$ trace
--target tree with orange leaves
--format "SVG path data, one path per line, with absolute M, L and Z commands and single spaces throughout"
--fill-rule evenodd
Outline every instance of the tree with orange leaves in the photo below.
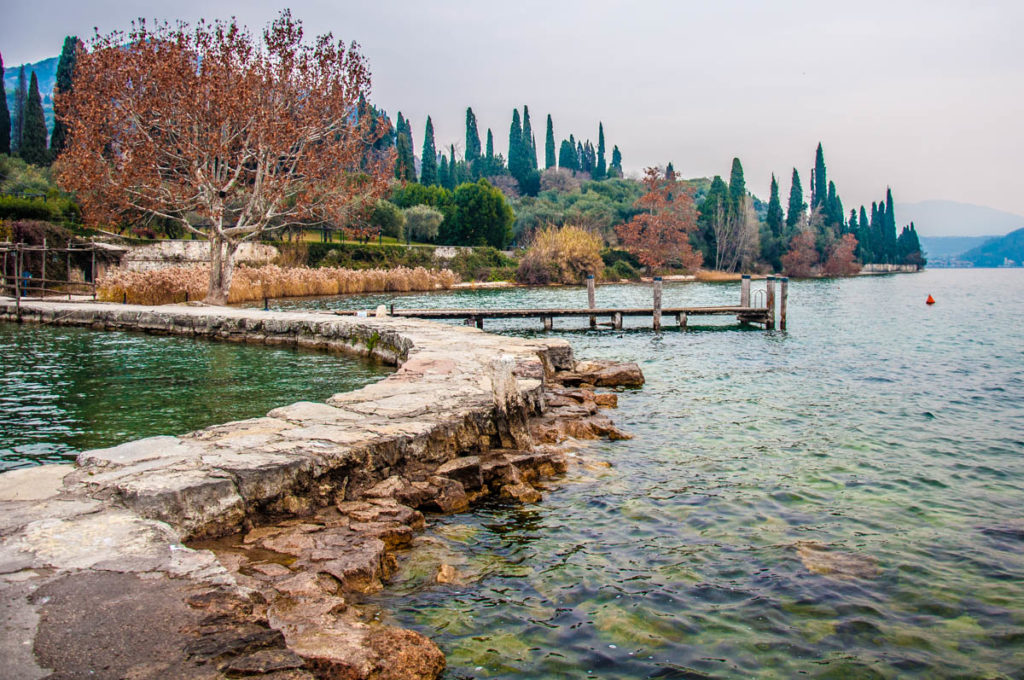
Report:
M 57 112 L 69 129 L 69 141 L 59 161 L 58 178 L 63 187 L 76 193 L 91 224 L 145 215 L 168 220 L 210 241 L 211 274 L 206 301 L 224 305 L 230 288 L 235 254 L 241 243 L 256 240 L 269 230 L 315 221 L 345 224 L 374 204 L 392 173 L 393 153 L 372 155 L 367 152 L 383 131 L 371 117 L 359 115 L 359 102 L 370 94 L 370 71 L 356 44 L 346 45 L 327 34 L 305 43 L 301 24 L 286 10 L 256 38 L 233 21 L 148 27 L 141 19 L 130 31 L 97 36 L 77 60 L 74 91 L 57 99 Z
M 645 169 L 644 184 L 648 191 L 634 203 L 634 207 L 642 211 L 626 223 L 618 226 L 615 230 L 622 243 L 650 272 L 669 263 L 675 263 L 685 269 L 692 270 L 698 268 L 702 261 L 702 255 L 691 248 L 688 235 L 697 229 L 697 214 L 690 190 L 677 182 L 675 171 L 664 172 L 654 166 Z

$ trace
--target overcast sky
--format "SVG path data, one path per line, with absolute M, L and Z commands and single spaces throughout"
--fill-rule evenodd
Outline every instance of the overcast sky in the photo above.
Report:
M 432 115 L 439 149 L 453 142 L 463 150 L 465 106 L 473 106 L 483 135 L 492 127 L 498 152 L 506 152 L 512 108 L 528 104 L 542 158 L 545 115 L 552 114 L 557 141 L 571 134 L 596 142 L 598 121 L 603 121 L 608 147 L 619 145 L 628 175 L 671 160 L 684 177 L 728 175 L 732 157 L 741 158 L 750 190 L 767 200 L 771 172 L 779 177 L 784 203 L 794 165 L 799 170 L 807 196 L 816 143 L 822 142 L 829 174 L 848 209 L 883 197 L 889 185 L 898 203 L 942 199 L 981 204 L 1024 215 L 1021 159 L 1024 154 L 1024 50 L 1019 42 L 1024 16 L 1022 0 L 953 2 L 934 0 L 831 2 L 708 0 L 701 1 L 525 0 L 498 3 L 475 0 L 274 3 L 258 0 L 154 3 L 142 13 L 139 2 L 56 0 L 41 4 L 22 2 L 5 7 L 0 46 L 7 67 L 56 55 L 66 33 L 82 37 L 126 27 L 136 15 L 164 19 L 230 18 L 259 30 L 288 5 L 310 35 L 326 32 L 360 43 L 372 66 L 375 102 L 393 116 L 399 111 L 411 118 L 418 155 L 427 114 Z

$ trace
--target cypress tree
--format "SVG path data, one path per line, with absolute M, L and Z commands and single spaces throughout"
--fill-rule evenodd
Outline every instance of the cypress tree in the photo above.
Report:
M 667 165 L 665 171 L 665 178 L 671 180 L 675 178 L 675 172 L 673 163 L 670 161 Z
M 611 167 L 616 169 L 617 175 L 621 177 L 623 173 L 621 164 L 622 160 L 621 154 L 617 145 L 613 147 Z
M 73 87 L 73 72 L 81 42 L 74 36 L 67 36 L 64 42 L 58 64 L 56 73 L 55 94 L 70 94 Z M 51 156 L 55 157 L 65 148 L 67 129 L 60 117 L 55 117 L 54 126 L 50 141 Z
M 525 154 L 525 166 L 526 170 L 535 170 L 538 166 L 535 141 L 532 129 L 528 106 L 524 105 L 524 112 L 522 122 L 522 134 L 523 150 Z
M 464 163 L 461 164 L 456 160 L 454 144 L 450 144 L 449 166 L 450 186 L 446 188 L 453 189 L 465 179 L 461 177 L 460 173 L 464 167 Z
M 820 141 L 816 151 L 815 163 L 812 186 L 812 208 L 820 207 L 824 211 L 827 198 L 827 189 L 826 170 L 823 155 L 823 150 Z
M 851 209 L 848 224 L 847 222 L 845 233 L 849 233 L 857 235 L 858 231 L 858 220 L 857 213 L 856 209 Z
M 38 81 L 35 71 L 33 71 L 25 110 L 23 135 L 20 147 L 20 154 L 26 162 L 37 165 L 44 165 L 49 163 L 50 159 L 47 147 L 47 132 L 41 98 L 38 86 Z
M 6 99 L 6 91 L 0 101 L 0 153 L 9 155 L 11 151 L 11 121 Z M 4 71 L 2 56 L 0 54 L 0 83 L 3 83 Z
M 428 116 L 425 129 L 425 133 L 422 151 L 421 164 L 420 183 L 429 186 L 438 184 L 438 177 L 437 156 L 434 138 L 434 132 L 431 118 Z
M 509 133 L 509 150 L 508 167 L 510 174 L 518 180 L 525 172 L 526 154 L 523 148 L 523 132 L 518 109 L 514 109 L 514 111 Z
M 489 160 L 493 160 L 494 156 L 493 141 L 493 136 L 492 132 L 489 127 L 487 131 L 486 146 L 486 158 Z
M 789 195 L 788 208 L 786 220 L 786 226 L 792 232 L 802 220 L 803 213 L 807 207 L 803 200 L 803 193 L 798 171 L 794 167 L 792 175 L 791 191 Z
M 870 223 L 868 219 L 865 207 L 862 205 L 859 212 L 858 228 L 856 234 L 858 241 L 858 255 L 862 263 L 868 264 L 874 262 L 871 240 Z
M 396 127 L 396 149 L 395 178 L 404 181 L 416 181 L 415 163 L 411 127 L 407 119 L 403 117 L 402 113 L 398 111 Z
M 442 153 L 440 160 L 437 173 L 438 177 L 438 184 L 446 189 L 451 190 L 452 186 L 448 158 Z
M 572 140 L 562 140 L 559 152 L 559 167 L 571 171 L 575 174 L 578 169 L 578 164 L 576 148 Z
M 550 168 L 555 167 L 557 163 L 556 158 L 552 119 L 549 113 L 547 117 L 545 144 L 545 168 Z
M 824 210 L 825 225 L 835 225 L 841 222 L 841 213 L 836 214 L 838 209 L 837 200 L 838 200 L 834 183 L 835 182 L 829 181 Z
M 729 210 L 734 215 L 738 215 L 742 208 L 743 202 L 746 196 L 745 182 L 743 170 L 740 160 L 735 157 L 732 162 L 729 186 Z
M 604 133 L 603 128 L 603 123 L 599 121 L 599 136 L 597 154 L 597 158 L 594 175 L 594 180 L 603 180 L 607 175 L 607 165 L 605 156 L 606 150 Z
M 470 165 L 480 157 L 481 147 L 476 118 L 471 108 L 468 107 L 466 111 L 466 132 L 465 161 Z
M 27 85 L 24 66 L 20 66 L 19 73 L 14 98 L 14 108 L 11 112 L 12 121 L 11 140 L 11 149 L 12 153 L 19 152 L 23 135 L 25 110 L 28 96 Z
M 771 179 L 770 199 L 767 208 L 766 221 L 767 226 L 773 238 L 781 238 L 783 231 L 784 218 L 780 200 L 778 183 L 773 173 Z
M 891 188 L 887 188 L 886 201 L 883 209 L 883 226 L 885 237 L 885 242 L 886 255 L 889 262 L 895 262 L 897 258 L 897 242 L 896 226 Z

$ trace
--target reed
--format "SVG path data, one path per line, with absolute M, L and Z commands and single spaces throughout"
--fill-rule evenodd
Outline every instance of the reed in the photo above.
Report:
M 697 281 L 706 282 L 728 282 L 741 280 L 741 274 L 734 272 L 727 272 L 715 270 L 698 270 L 695 276 Z
M 420 267 L 406 268 L 354 270 L 334 267 L 313 268 L 265 265 L 257 267 L 240 266 L 235 270 L 228 302 L 237 303 L 273 298 L 380 292 L 403 292 L 447 289 L 459 281 L 458 276 L 449 270 L 428 270 Z M 142 272 L 115 268 L 97 280 L 97 293 L 100 300 L 154 305 L 184 302 L 187 292 L 189 300 L 201 300 L 206 294 L 209 278 L 209 265 L 187 267 L 174 267 Z

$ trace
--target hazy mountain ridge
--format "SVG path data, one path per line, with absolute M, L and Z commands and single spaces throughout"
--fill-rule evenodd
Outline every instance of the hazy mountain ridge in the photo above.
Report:
M 1014 230 L 1024 227 L 1024 216 L 979 205 L 942 200 L 930 200 L 915 203 L 895 204 L 895 211 L 898 225 L 905 225 L 913 221 L 922 239 L 929 237 L 1004 235 Z
M 931 260 L 938 259 L 957 258 L 967 251 L 1001 237 L 992 235 L 984 236 L 955 236 L 933 237 L 920 237 L 920 241 L 927 257 Z
M 41 96 L 43 100 L 44 114 L 48 132 L 52 130 L 54 121 L 52 96 L 55 85 L 57 64 L 59 60 L 58 55 L 32 64 L 25 64 L 26 88 L 31 79 L 31 73 L 35 70 L 37 77 Z M 4 77 L 4 85 L 9 112 L 14 110 L 14 97 L 17 86 L 19 70 L 21 65 L 12 66 L 5 64 Z
M 1020 266 L 1024 260 L 1024 227 L 1001 237 L 974 248 L 962 254 L 959 258 L 971 262 L 977 267 L 994 267 L 1003 266 L 1007 259 L 1011 261 L 1013 265 Z

